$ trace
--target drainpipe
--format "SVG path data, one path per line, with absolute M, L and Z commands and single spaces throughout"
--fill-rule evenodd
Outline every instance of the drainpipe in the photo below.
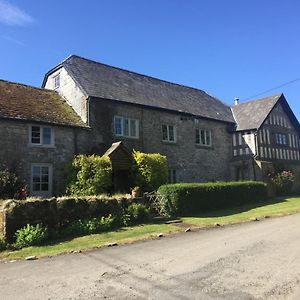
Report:
M 254 134 L 255 151 L 255 153 L 252 158 L 253 175 L 255 181 L 257 180 L 256 176 L 255 165 L 255 161 L 258 155 L 257 139 L 257 130 Z
M 86 115 L 87 120 L 87 124 L 90 128 L 90 101 L 91 103 L 90 99 L 91 100 L 89 96 L 87 99 L 87 113 L 86 111 L 87 117 Z

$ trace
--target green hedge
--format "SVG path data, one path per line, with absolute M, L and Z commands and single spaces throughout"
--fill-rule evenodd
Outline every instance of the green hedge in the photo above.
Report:
M 108 192 L 112 186 L 112 165 L 109 157 L 102 157 L 95 155 L 76 155 L 70 167 L 68 172 L 69 176 L 66 190 L 66 194 L 69 195 L 87 196 L 90 195 L 99 195 L 103 193 Z
M 159 186 L 163 185 L 163 184 L 167 183 L 168 179 L 168 169 L 167 160 L 166 156 L 164 156 L 158 153 L 143 153 L 139 151 L 133 151 L 133 158 L 135 162 L 136 166 L 135 179 L 135 185 L 140 187 L 143 192 L 157 190 Z
M 267 196 L 266 184 L 261 182 L 244 181 L 242 182 L 227 182 L 205 183 L 189 183 L 169 184 L 161 186 L 158 190 L 158 197 L 163 213 L 168 216 L 183 215 L 190 215 L 224 208 L 228 208 L 241 205 L 260 202 L 265 200 Z

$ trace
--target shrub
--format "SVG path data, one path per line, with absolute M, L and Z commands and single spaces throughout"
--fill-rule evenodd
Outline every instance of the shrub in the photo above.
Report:
M 133 203 L 129 205 L 126 211 L 126 214 L 130 216 L 130 219 L 132 223 L 138 223 L 146 221 L 149 217 L 149 210 L 146 206 L 146 205 L 139 203 Z
M 6 242 L 2 239 L 0 239 L 0 251 L 2 251 L 6 250 L 7 246 Z
M 167 216 L 194 214 L 210 211 L 223 208 L 228 208 L 241 205 L 263 201 L 266 199 L 266 184 L 259 182 L 243 181 L 245 182 L 228 182 L 206 183 L 184 183 L 164 185 L 159 188 L 158 191 L 159 198 L 158 199 L 162 213 Z
M 84 155 L 77 155 L 74 159 L 70 168 L 69 173 L 69 178 L 66 193 L 70 195 L 98 195 L 102 193 L 107 192 L 111 188 L 112 184 L 112 167 L 110 159 L 107 157 L 102 157 L 95 155 L 88 156 Z
M 113 218 L 110 214 L 108 217 L 104 217 L 87 219 L 82 220 L 80 219 L 72 222 L 67 226 L 60 231 L 60 235 L 65 236 L 72 236 L 89 234 L 93 234 L 111 230 L 115 225 L 115 218 Z
M 27 224 L 26 226 L 20 229 L 15 233 L 16 241 L 14 245 L 17 248 L 21 248 L 36 245 L 38 245 L 45 241 L 48 237 L 48 228 L 44 227 L 40 224 L 34 225 Z
M 22 187 L 22 183 L 21 181 L 15 173 L 7 169 L 3 169 L 5 170 L 0 170 L 0 199 L 13 198 L 15 193 Z
M 133 151 L 133 157 L 136 164 L 136 181 L 136 185 L 141 187 L 143 191 L 151 191 L 156 189 L 163 184 L 167 183 L 168 179 L 168 170 L 167 161 L 166 157 L 160 154 L 156 153 L 151 154 L 147 154 L 137 151 Z
M 294 180 L 294 176 L 292 172 L 290 171 L 284 171 L 274 174 L 269 174 L 269 176 L 271 183 L 275 188 L 276 194 L 281 195 L 283 195 L 290 194 L 293 184 Z

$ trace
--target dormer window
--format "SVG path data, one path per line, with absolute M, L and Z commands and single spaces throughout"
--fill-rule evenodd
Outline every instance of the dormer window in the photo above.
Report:
M 59 74 L 53 77 L 54 90 L 55 89 L 56 89 L 60 87 L 60 74 Z

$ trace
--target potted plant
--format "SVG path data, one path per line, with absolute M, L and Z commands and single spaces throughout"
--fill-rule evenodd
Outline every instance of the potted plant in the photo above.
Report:
M 132 198 L 136 198 L 139 197 L 140 193 L 140 187 L 136 186 L 137 187 L 132 188 L 131 193 Z

